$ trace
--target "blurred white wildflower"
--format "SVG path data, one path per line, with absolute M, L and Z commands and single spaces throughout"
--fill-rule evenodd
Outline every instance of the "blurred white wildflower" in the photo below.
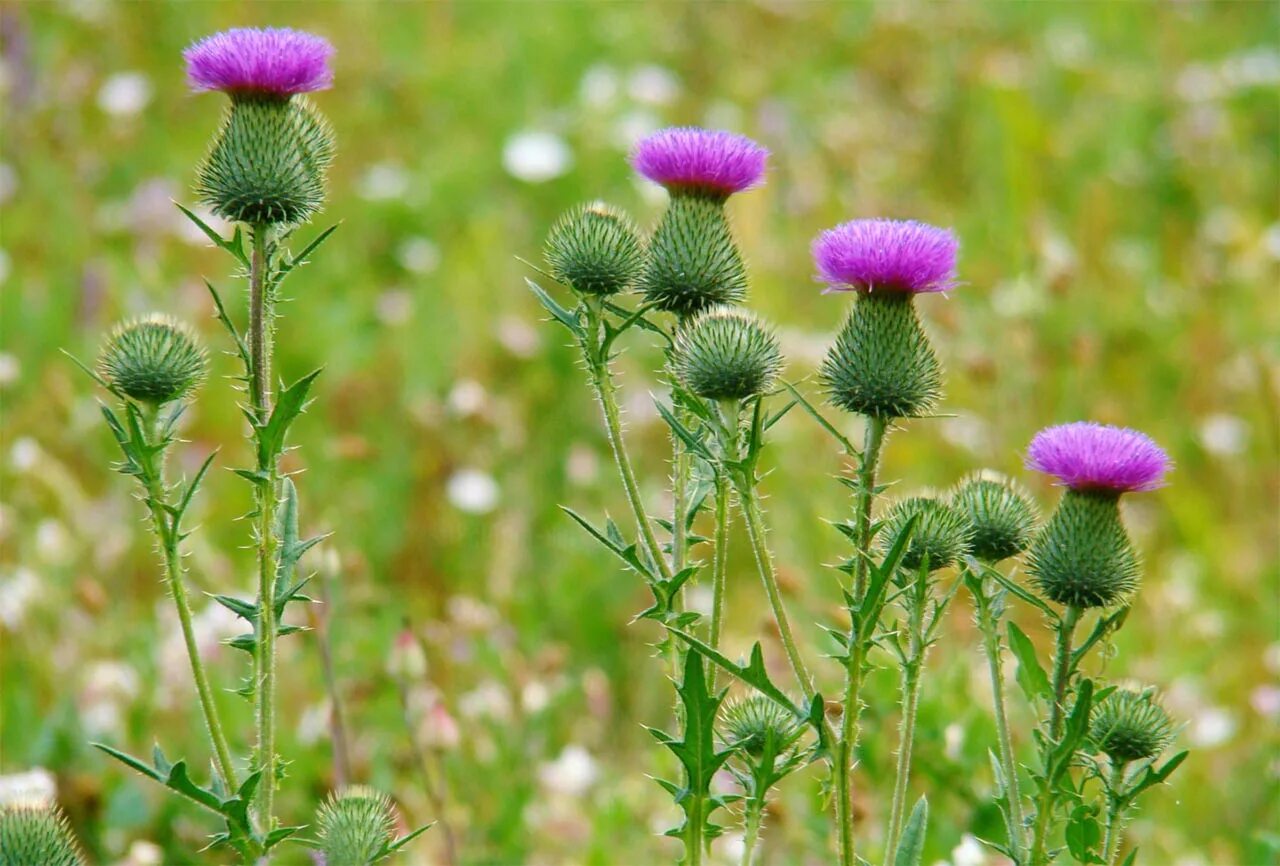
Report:
M 982 843 L 975 837 L 969 834 L 964 834 L 959 845 L 952 850 L 949 861 L 940 861 L 949 866 L 983 866 L 989 861 Z
M 33 571 L 24 567 L 18 567 L 10 576 L 0 581 L 0 620 L 10 631 L 15 631 L 22 625 L 29 607 L 38 596 L 41 588 L 39 579 Z
M 532 183 L 540 183 L 559 177 L 569 170 L 573 162 L 572 153 L 568 145 L 560 136 L 546 131 L 526 130 L 514 134 L 508 138 L 503 150 L 502 160 L 505 170 L 517 179 Z
M 540 712 L 550 704 L 551 692 L 546 683 L 540 680 L 532 680 L 525 684 L 521 692 L 521 706 L 526 713 L 533 714 Z
M 0 806 L 19 804 L 46 804 L 55 802 L 57 797 L 56 778 L 44 768 L 36 767 L 28 771 L 4 775 L 0 775 Z
M 1280 716 L 1280 686 L 1265 684 L 1255 688 L 1250 695 L 1250 704 L 1257 713 L 1265 718 L 1274 720 Z
M 583 485 L 590 484 L 597 478 L 599 471 L 599 461 L 598 456 L 594 449 L 580 442 L 576 442 L 571 445 L 566 462 L 566 473 L 570 481 L 576 484 Z
M 1266 252 L 1271 258 L 1280 260 L 1280 223 L 1273 223 L 1267 227 L 1263 239 L 1263 245 Z
M 57 564 L 66 562 L 72 552 L 72 537 L 64 525 L 58 520 L 51 518 L 47 518 L 40 521 L 36 527 L 35 540 L 36 550 L 41 559 L 48 563 Z
M 472 379 L 460 379 L 455 383 L 446 400 L 446 405 L 451 413 L 460 417 L 470 417 L 480 415 L 489 407 L 489 395 L 482 383 Z
M 116 866 L 163 866 L 164 852 L 161 847 L 151 842 L 143 840 L 135 840 L 130 844 L 125 860 L 119 862 Z
M 8 252 L 0 248 L 0 286 L 6 282 L 11 271 L 11 261 Z
M 572 797 L 581 796 L 597 781 L 599 772 L 595 761 L 586 749 L 576 744 L 566 746 L 554 761 L 544 763 L 539 767 L 538 776 L 540 783 L 553 793 L 565 794 Z
M 598 108 L 606 106 L 615 101 L 620 89 L 619 77 L 617 71 L 613 66 L 601 63 L 593 65 L 586 70 L 580 82 L 579 89 L 580 99 L 587 105 Z
M 172 217 L 175 221 L 174 230 L 178 237 L 185 242 L 194 246 L 212 247 L 213 243 L 205 233 L 175 207 L 171 207 Z M 234 227 L 233 223 L 214 214 L 207 207 L 200 205 L 183 205 L 188 207 L 198 218 L 216 232 L 225 237 L 231 234 Z
M 437 690 L 429 686 L 422 686 L 410 690 L 407 701 L 411 717 L 418 717 L 417 737 L 426 748 L 445 750 L 456 748 L 460 741 L 460 730 L 456 722 L 444 704 Z
M 420 680 L 426 675 L 428 668 L 427 658 L 420 643 L 412 630 L 405 628 L 397 635 L 387 659 L 387 673 L 397 680 L 412 681 Z
M 0 162 L 0 205 L 8 203 L 13 197 L 18 187 L 18 180 L 17 173 L 10 164 L 6 163 Z
M 454 595 L 448 599 L 446 606 L 450 619 L 462 629 L 473 632 L 486 632 L 496 627 L 500 621 L 499 613 L 491 606 L 476 598 L 465 595 Z
M 140 72 L 133 71 L 113 74 L 104 81 L 97 94 L 97 105 L 104 112 L 112 116 L 123 117 L 135 115 L 142 111 L 150 101 L 152 96 L 152 87 L 148 78 Z
M 965 727 L 956 721 L 947 725 L 944 730 L 944 752 L 948 759 L 955 761 L 960 760 L 965 738 Z
M 612 139 L 615 146 L 628 151 L 642 138 L 658 130 L 662 125 L 661 119 L 650 110 L 638 108 L 623 113 L 613 124 Z M 658 201 L 662 200 L 663 190 L 656 184 L 645 182 L 641 188 L 652 193 L 652 200 Z
M 1249 430 L 1247 423 L 1239 417 L 1223 413 L 1216 413 L 1203 418 L 1198 429 L 1198 437 L 1205 450 L 1216 455 L 1229 456 L 1240 454 L 1246 446 Z
M 309 746 L 319 743 L 325 739 L 328 735 L 331 716 L 331 703 L 326 699 L 304 708 L 297 723 L 296 736 L 301 744 Z
M 711 616 L 714 599 L 714 594 L 711 588 L 705 585 L 699 585 L 689 588 L 686 597 L 687 609 L 706 616 Z
M 396 258 L 399 264 L 406 270 L 414 273 L 425 274 L 435 271 L 440 264 L 441 254 L 438 245 L 426 237 L 418 236 L 413 236 L 402 241 L 396 249 Z
M 1039 312 L 1044 306 L 1044 293 L 1043 286 L 1023 275 L 998 283 L 991 293 L 991 306 L 998 314 L 1007 318 L 1015 318 L 1029 315 Z
M 951 444 L 976 454 L 984 451 L 990 443 L 990 436 L 987 423 L 976 416 L 960 415 L 960 416 L 942 419 L 940 430 L 942 437 Z
M 391 289 L 381 293 L 378 297 L 375 304 L 375 313 L 380 322 L 389 326 L 397 326 L 406 324 L 411 318 L 413 311 L 414 301 L 412 292 L 402 289 Z
M 671 70 L 655 65 L 645 65 L 635 69 L 628 78 L 628 93 L 636 102 L 660 106 L 670 105 L 678 96 L 680 89 L 679 79 Z
M 515 357 L 527 359 L 533 357 L 539 350 L 541 343 L 539 332 L 526 320 L 516 315 L 504 315 L 498 321 L 496 328 L 496 335 L 499 343 Z
M 512 708 L 510 698 L 505 688 L 495 680 L 490 679 L 481 683 L 474 689 L 460 696 L 457 703 L 458 711 L 462 717 L 471 719 L 488 718 L 503 720 L 510 718 Z
M 410 175 L 399 163 L 383 162 L 371 165 L 365 172 L 357 185 L 357 194 L 368 201 L 385 201 L 403 199 L 409 191 Z
M 499 486 L 492 476 L 478 469 L 466 468 L 455 472 L 447 481 L 447 498 L 456 508 L 467 513 L 480 514 L 491 512 L 498 504 L 500 493 Z
M 1060 21 L 1050 24 L 1046 31 L 1045 42 L 1048 54 L 1055 64 L 1068 68 L 1080 68 L 1086 65 L 1091 58 L 1092 50 L 1088 33 L 1077 24 Z
M 141 679 L 133 667 L 123 662 L 107 660 L 92 663 L 84 670 L 82 687 L 79 697 L 79 723 L 91 734 L 117 734 L 122 730 L 124 706 L 138 696 Z
M 1280 642 L 1269 644 L 1263 653 L 1263 665 L 1273 674 L 1280 674 Z
M 1223 707 L 1208 707 L 1198 711 L 1192 720 L 1190 731 L 1190 738 L 1195 745 L 1202 748 L 1211 748 L 1225 744 L 1234 736 L 1238 726 L 1234 715 Z

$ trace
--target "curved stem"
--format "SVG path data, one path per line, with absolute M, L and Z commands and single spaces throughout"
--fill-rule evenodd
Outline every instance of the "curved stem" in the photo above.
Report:
M 1065 702 L 1071 675 L 1072 641 L 1074 630 L 1082 610 L 1075 606 L 1067 606 L 1058 625 L 1052 686 L 1054 698 L 1049 727 L 1049 742 L 1055 745 L 1061 736 L 1065 717 Z M 1051 789 L 1046 788 L 1039 798 L 1030 860 L 1033 866 L 1047 862 L 1047 845 L 1053 809 L 1056 802 L 1056 793 Z
M 983 587 L 975 593 L 979 627 L 983 637 L 984 650 L 987 660 L 993 699 L 993 710 L 1001 763 L 1005 778 L 1005 793 L 1008 804 L 1008 844 L 1016 862 L 1020 862 L 1024 828 L 1021 797 L 1014 754 L 1008 725 L 1004 694 L 1004 682 L 1002 666 L 1002 654 L 997 618 Z
M 1103 847 L 1105 866 L 1114 866 L 1119 854 L 1122 831 L 1122 817 L 1124 802 L 1118 793 L 1123 783 L 1126 764 L 1117 762 L 1113 765 L 1109 781 L 1108 807 Z
M 729 503 L 730 489 L 728 479 L 723 471 L 716 469 L 715 486 L 715 516 L 713 578 L 713 595 L 709 645 L 714 649 L 719 649 L 723 625 L 724 596 L 726 591 L 730 518 Z M 710 664 L 709 691 L 714 694 L 718 669 L 718 665 Z

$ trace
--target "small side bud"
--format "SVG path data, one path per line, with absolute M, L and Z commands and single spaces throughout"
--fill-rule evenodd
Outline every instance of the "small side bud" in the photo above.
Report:
M 1173 725 L 1167 713 L 1154 699 L 1151 693 L 1120 689 L 1112 693 L 1093 709 L 1090 724 L 1089 736 L 1096 749 L 1118 764 L 1156 757 L 1171 743 L 1173 736 Z
M 1036 509 L 1030 497 L 1011 480 L 976 474 L 961 481 L 950 495 L 950 506 L 966 518 L 972 527 L 971 553 L 982 561 L 995 562 L 1020 554 L 1029 547 L 1036 522 Z
M 189 327 L 164 314 L 152 314 L 143 318 L 118 325 L 109 336 L 100 354 L 97 365 L 99 374 L 108 385 L 128 397 L 143 403 L 158 405 L 188 397 L 203 381 L 207 368 L 207 356 Z
M 747 282 L 745 265 L 733 238 L 724 207 L 724 198 L 694 194 L 674 195 L 650 242 L 650 254 L 640 284 L 646 300 L 663 310 L 685 318 L 714 306 L 738 303 L 745 297 Z
M 728 308 L 717 308 L 704 313 L 683 325 L 678 331 L 673 354 L 675 372 L 682 384 L 698 396 L 710 400 L 742 400 L 768 392 L 773 386 L 784 362 L 777 339 L 753 314 Z
M 1063 495 L 1056 510 L 1031 544 L 1027 565 L 1027 570 L 1036 588 L 1045 598 L 1062 605 L 1086 608 L 1111 606 L 1121 601 L 1138 587 L 1140 569 L 1139 560 L 1120 518 L 1118 494 L 1113 492 L 1068 489 Z
M 553 226 L 546 240 L 545 256 L 553 276 L 580 293 L 604 296 L 628 291 L 634 287 L 644 265 L 644 249 L 637 229 L 632 221 L 622 210 L 600 202 L 594 202 L 577 207 L 563 215 Z
M 907 521 L 913 517 L 918 517 L 900 561 L 900 567 L 912 572 L 926 563 L 929 571 L 943 569 L 953 564 L 969 551 L 972 528 L 964 516 L 942 502 L 928 497 L 912 497 L 897 502 L 883 522 L 879 534 L 880 546 L 885 550 L 897 539 Z
M 941 367 L 913 306 L 910 292 L 859 292 L 851 312 L 822 364 L 821 373 L 831 404 L 846 411 L 879 418 L 917 417 L 931 412 L 941 393 Z
M 298 96 L 288 100 L 264 98 L 241 98 L 230 103 L 210 150 L 197 172 L 197 195 L 217 214 L 229 220 L 255 225 L 298 225 L 306 222 L 324 205 L 327 170 L 334 156 L 334 137 L 330 124 L 306 98 Z
M 0 863 L 4 866 L 82 866 L 85 862 L 64 815 L 58 807 L 32 803 L 11 805 L 0 808 Z
M 394 820 L 392 803 L 387 795 L 370 787 L 357 785 L 346 788 L 330 797 L 318 810 L 316 820 L 321 846 L 327 866 L 367 866 L 376 862 L 392 839 Z
M 792 715 L 773 701 L 761 695 L 754 695 L 736 701 L 725 707 L 722 716 L 722 738 L 727 745 L 739 749 L 752 757 L 757 758 L 762 755 L 768 742 L 773 741 L 775 754 L 790 746 L 801 733 L 801 725 Z

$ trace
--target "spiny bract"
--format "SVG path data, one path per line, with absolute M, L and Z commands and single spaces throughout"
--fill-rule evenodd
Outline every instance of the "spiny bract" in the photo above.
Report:
M 952 564 L 969 551 L 969 542 L 972 528 L 964 516 L 942 502 L 928 497 L 912 497 L 897 502 L 883 522 L 879 535 L 881 547 L 886 549 L 895 542 L 909 519 L 918 516 L 900 562 L 900 567 L 912 572 L 926 564 L 929 571 L 941 569 Z
M 392 839 L 394 820 L 392 803 L 387 795 L 371 787 L 357 785 L 346 788 L 330 797 L 318 810 L 316 819 L 321 847 L 325 857 L 326 866 L 367 866 L 379 860 Z
M 157 405 L 186 397 L 198 387 L 206 374 L 207 360 L 205 352 L 188 326 L 162 314 L 152 314 L 143 318 L 118 325 L 109 336 L 100 354 L 97 365 L 99 374 L 106 383 L 125 396 L 141 402 Z
M 831 403 L 846 411 L 881 418 L 916 417 L 930 412 L 941 393 L 941 368 L 933 349 L 920 323 L 908 293 L 875 292 L 859 294 L 845 323 L 823 362 L 821 373 Z
M 716 308 L 700 315 L 680 328 L 673 351 L 675 372 L 680 380 L 690 391 L 707 400 L 741 400 L 768 392 L 775 382 L 783 363 L 777 338 L 752 314 L 730 308 Z
M 972 528 L 971 551 L 976 558 L 989 562 L 996 562 L 1020 554 L 1030 544 L 1036 521 L 1036 509 L 1029 496 L 1011 480 L 975 474 L 961 481 L 950 496 L 950 506 L 967 519 Z
M 1156 702 L 1150 693 L 1122 689 L 1114 692 L 1093 709 L 1090 725 L 1090 738 L 1098 750 L 1115 762 L 1122 763 L 1156 757 L 1169 745 L 1173 737 L 1173 724 L 1165 710 Z
M 288 101 L 244 98 L 230 104 L 209 152 L 197 173 L 197 192 L 201 200 L 226 219 L 254 225 L 304 224 L 322 207 L 325 197 L 326 172 L 334 156 L 334 135 L 328 122 L 306 98 L 296 97 Z
M 628 291 L 634 286 L 644 265 L 644 248 L 635 225 L 622 210 L 600 202 L 593 202 L 575 208 L 564 214 L 553 226 L 546 241 L 545 256 L 553 276 L 584 294 L 607 295 Z
M 1120 602 L 1137 588 L 1140 569 L 1139 560 L 1120 518 L 1117 493 L 1069 490 L 1064 494 L 1052 516 L 1033 541 L 1027 561 L 1027 570 L 1036 588 L 1048 599 L 1062 605 L 1085 608 L 1110 606 Z
M 745 297 L 747 282 L 745 266 L 728 224 L 722 199 L 694 194 L 673 197 L 651 240 L 648 261 L 639 284 L 646 300 L 661 309 L 682 316 L 689 316 L 714 306 L 739 302 Z
M 801 731 L 801 725 L 793 715 L 772 700 L 761 695 L 753 695 L 733 702 L 725 707 L 722 717 L 722 736 L 726 743 L 742 750 L 753 757 L 759 757 L 764 751 L 767 743 L 772 739 L 775 754 L 790 746 Z
M 57 807 L 40 804 L 18 804 L 0 808 L 0 866 L 83 866 L 84 862 L 64 814 Z

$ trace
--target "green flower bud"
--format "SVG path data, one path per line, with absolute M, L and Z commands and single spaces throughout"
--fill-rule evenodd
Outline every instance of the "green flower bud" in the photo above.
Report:
M 989 562 L 996 562 L 1020 554 L 1029 546 L 1036 523 L 1036 509 L 1029 496 L 1011 480 L 974 475 L 961 481 L 950 496 L 950 506 L 967 519 L 972 528 L 971 551 L 976 558 Z
M 57 807 L 38 804 L 16 804 L 0 808 L 0 866 L 83 866 L 84 861 L 64 814 Z
M 777 338 L 752 314 L 730 308 L 715 308 L 682 325 L 678 332 L 673 353 L 675 372 L 681 383 L 695 394 L 709 400 L 741 400 L 768 392 L 776 380 L 783 362 Z
M 582 294 L 609 295 L 627 291 L 634 287 L 644 265 L 644 249 L 635 225 L 622 210 L 600 202 L 594 202 L 577 207 L 564 214 L 553 226 L 546 241 L 545 256 L 553 276 Z
M 357 785 L 346 788 L 329 798 L 318 810 L 316 820 L 321 846 L 327 866 L 368 866 L 376 861 L 392 839 L 394 820 L 392 803 L 387 795 L 370 787 Z
M 1117 492 L 1067 489 L 1048 522 L 1037 535 L 1030 548 L 1027 569 L 1037 590 L 1046 598 L 1059 604 L 1083 608 L 1104 607 L 1116 604 L 1137 588 L 1140 569 L 1138 558 L 1120 518 Z
M 1090 724 L 1089 736 L 1097 750 L 1105 754 L 1114 762 L 1119 764 L 1156 757 L 1171 743 L 1173 736 L 1173 724 L 1165 710 L 1155 701 L 1150 693 L 1127 690 L 1116 690 L 1093 709 Z
M 690 194 L 674 195 L 650 242 L 650 255 L 640 283 L 646 301 L 656 304 L 660 309 L 685 317 L 715 306 L 740 302 L 745 296 L 747 281 L 745 265 L 733 238 L 724 208 L 724 197 Z
M 968 552 L 972 528 L 963 515 L 940 501 L 926 497 L 913 497 L 896 502 L 879 530 L 879 538 L 882 549 L 886 549 L 895 542 L 907 521 L 919 515 L 900 561 L 900 567 L 909 571 L 917 570 L 926 563 L 930 572 L 950 566 Z
M 157 405 L 184 398 L 193 392 L 203 380 L 207 366 L 206 354 L 189 327 L 164 314 L 152 314 L 143 318 L 118 325 L 111 333 L 100 354 L 97 365 L 99 374 L 106 383 L 122 394 L 140 402 Z
M 743 751 L 753 757 L 760 757 L 771 737 L 776 753 L 790 746 L 802 731 L 800 723 L 786 710 L 773 701 L 761 695 L 753 695 L 734 702 L 725 707 L 722 717 L 722 737 L 727 744 Z
M 254 225 L 304 224 L 323 206 L 327 169 L 334 156 L 334 136 L 328 121 L 302 96 L 285 101 L 265 98 L 243 98 L 232 101 L 224 114 L 223 122 L 197 175 L 197 194 L 215 213 L 227 219 Z
M 828 390 L 830 403 L 846 411 L 881 418 L 918 417 L 931 411 L 941 393 L 941 367 L 918 318 L 909 292 L 860 292 L 848 317 L 823 363 L 821 376 Z

